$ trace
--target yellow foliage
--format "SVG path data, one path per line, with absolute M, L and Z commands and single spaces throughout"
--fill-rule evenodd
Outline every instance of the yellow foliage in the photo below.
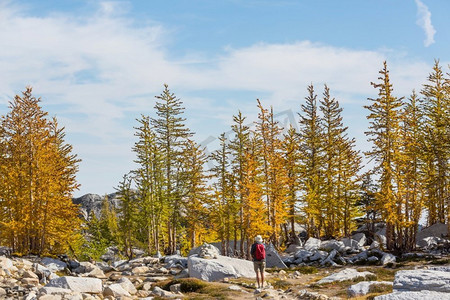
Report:
M 9 246 L 16 252 L 27 254 L 60 253 L 65 251 L 80 227 L 81 222 L 78 216 L 78 208 L 72 203 L 71 193 L 78 187 L 75 180 L 78 160 L 75 155 L 71 154 L 72 147 L 64 142 L 63 128 L 59 128 L 56 119 L 48 120 L 47 113 L 43 112 L 39 104 L 40 100 L 31 95 L 31 87 L 24 92 L 22 97 L 18 96 L 10 103 L 11 112 L 1 118 L 0 141 L 1 154 L 0 159 L 0 210 L 0 216 L 2 220 L 0 234 L 1 241 Z

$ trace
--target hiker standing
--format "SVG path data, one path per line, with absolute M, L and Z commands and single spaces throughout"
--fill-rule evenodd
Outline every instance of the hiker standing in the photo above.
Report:
M 264 280 L 265 262 L 266 258 L 265 251 L 265 246 L 264 246 L 262 237 L 258 234 L 255 238 L 255 242 L 251 247 L 251 255 L 253 259 L 254 269 L 256 273 L 257 284 L 258 288 L 262 288 L 264 285 Z

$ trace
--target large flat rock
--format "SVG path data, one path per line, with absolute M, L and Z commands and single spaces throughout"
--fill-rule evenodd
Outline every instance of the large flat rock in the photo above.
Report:
M 448 233 L 448 229 L 447 224 L 440 223 L 436 223 L 432 225 L 423 229 L 417 233 L 416 237 L 416 241 L 419 241 L 425 238 L 430 237 L 439 237 L 439 238 L 447 235 Z
M 272 268 L 274 267 L 284 269 L 282 268 L 287 268 L 287 267 L 272 244 L 267 244 L 265 245 L 266 251 L 266 265 L 268 268 Z
M 89 293 L 98 294 L 102 293 L 103 289 L 102 280 L 97 278 L 65 276 L 64 276 L 58 278 L 52 279 L 45 287 L 55 287 L 69 289 L 76 292 L 85 293 Z
M 224 256 L 219 256 L 215 259 L 206 259 L 200 258 L 195 255 L 193 255 L 188 258 L 188 264 L 189 276 L 192 277 L 207 281 L 216 281 L 221 280 L 227 277 L 236 278 L 240 277 L 255 278 L 256 276 L 253 266 L 253 262 L 247 260 L 232 258 Z
M 347 293 L 349 297 L 363 296 L 364 295 L 368 294 L 372 286 L 383 285 L 388 285 L 392 286 L 393 284 L 392 282 L 384 281 L 363 281 L 352 285 L 347 289 Z
M 445 293 L 424 290 L 424 291 L 397 292 L 394 292 L 390 294 L 387 294 L 375 297 L 374 300 L 450 300 L 450 293 Z
M 363 272 L 358 272 L 356 269 L 348 268 L 339 272 L 323 278 L 316 283 L 321 284 L 335 282 L 339 282 L 348 280 L 352 280 L 358 278 L 366 278 L 370 277 L 375 276 L 373 273 L 365 271 Z
M 60 260 L 47 257 L 45 257 L 41 260 L 41 264 L 50 270 L 50 271 L 55 272 L 64 270 L 67 266 L 68 265 L 64 262 Z
M 440 292 L 450 293 L 450 272 L 435 270 L 423 269 L 425 270 L 406 270 L 398 271 L 395 276 L 393 288 L 394 288 L 394 291 L 419 291 L 426 290 Z

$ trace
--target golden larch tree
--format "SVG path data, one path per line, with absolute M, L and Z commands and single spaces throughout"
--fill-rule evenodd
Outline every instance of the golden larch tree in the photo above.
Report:
M 0 214 L 0 237 L 2 242 L 10 246 L 14 252 L 25 254 L 61 253 L 67 250 L 79 231 L 80 223 L 78 208 L 72 202 L 72 192 L 78 188 L 75 177 L 78 167 L 79 160 L 72 152 L 72 146 L 64 142 L 64 128 L 59 128 L 55 118 L 49 120 L 46 113 L 40 106 L 40 100 L 32 96 L 32 88 L 28 86 L 21 96 L 17 95 L 10 104 L 10 112 L 1 118 L 2 126 L 0 130 Z

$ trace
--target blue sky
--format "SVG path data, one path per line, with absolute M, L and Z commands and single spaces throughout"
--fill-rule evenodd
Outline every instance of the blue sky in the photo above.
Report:
M 370 81 L 375 81 L 384 60 L 388 60 L 395 96 L 408 96 L 413 89 L 420 90 L 435 59 L 439 59 L 447 72 L 450 59 L 450 21 L 448 17 L 450 2 L 445 0 L 311 1 L 256 1 L 250 0 L 210 1 L 83 1 L 79 0 L 51 1 L 0 1 L 0 114 L 6 114 L 8 102 L 27 85 L 32 85 L 36 96 L 42 97 L 42 107 L 66 127 L 67 139 L 82 160 L 77 178 L 82 186 L 75 196 L 91 193 L 103 194 L 112 192 L 125 173 L 134 168 L 131 148 L 135 141 L 133 128 L 141 114 L 153 115 L 154 97 L 162 92 L 164 82 L 185 103 L 188 126 L 196 133 L 195 139 L 212 151 L 215 147 L 214 137 L 228 130 L 233 116 L 239 109 L 252 121 L 257 117 L 256 98 L 260 98 L 265 106 L 273 105 L 281 124 L 288 124 L 295 120 L 306 95 L 306 85 L 313 83 L 319 96 L 326 82 L 343 107 L 344 122 L 349 128 L 349 135 L 356 137 L 359 150 L 367 150 L 369 146 L 363 133 L 367 126 L 365 106 L 368 97 L 376 97 L 376 92 L 370 85 Z

